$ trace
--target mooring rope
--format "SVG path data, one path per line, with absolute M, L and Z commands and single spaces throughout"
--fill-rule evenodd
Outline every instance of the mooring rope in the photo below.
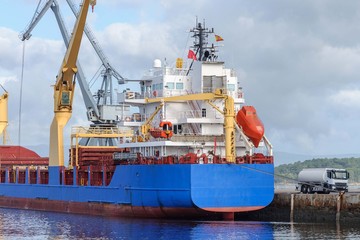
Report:
M 282 175 L 269 172 L 268 172 L 254 168 L 245 166 L 240 164 L 240 166 L 249 170 L 255 171 L 258 172 L 265 174 L 271 175 L 272 176 L 286 179 L 291 181 L 298 182 L 298 180 L 293 178 L 292 178 Z

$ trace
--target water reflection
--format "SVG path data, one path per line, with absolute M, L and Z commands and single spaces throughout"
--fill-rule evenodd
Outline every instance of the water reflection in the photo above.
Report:
M 358 227 L 357 223 L 352 223 L 342 224 L 342 226 L 339 222 L 335 223 L 330 224 L 328 223 L 324 224 L 318 223 L 272 223 L 274 227 L 274 239 L 360 239 L 360 230 Z
M 0 236 L 7 239 L 46 239 L 50 238 L 63 239 L 166 239 L 257 239 L 272 238 L 273 234 L 273 228 L 271 224 L 252 222 L 217 222 L 165 220 L 121 219 L 108 218 L 89 216 L 30 211 L 6 209 L 0 209 Z
M 107 218 L 91 216 L 53 213 L 7 209 L 0 209 L 0 237 L 6 239 L 314 239 L 333 238 L 337 239 L 360 238 L 360 231 L 357 226 L 333 224 L 292 223 L 286 222 L 281 223 L 267 222 L 245 222 L 199 221 L 155 220 Z

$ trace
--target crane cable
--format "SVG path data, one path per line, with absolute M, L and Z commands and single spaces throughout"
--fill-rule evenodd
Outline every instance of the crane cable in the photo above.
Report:
M 93 86 L 98 78 L 101 74 L 101 68 L 105 65 L 101 64 L 98 69 L 93 76 L 89 82 L 88 81 L 89 88 L 93 87 Z
M 23 41 L 22 61 L 21 73 L 20 90 L 19 110 L 19 121 L 18 126 L 19 124 L 18 137 L 18 146 L 22 146 L 21 145 L 21 128 L 22 104 L 23 86 L 24 73 L 25 59 L 25 42 L 27 41 Z M 19 157 L 20 155 L 20 147 L 19 148 Z
M 278 177 L 281 178 L 295 182 L 298 182 L 298 180 L 293 178 L 288 177 L 283 175 L 270 172 L 265 171 L 250 167 L 243 165 L 240 164 L 241 167 L 251 171 L 258 172 L 263 174 L 270 175 L 274 177 Z

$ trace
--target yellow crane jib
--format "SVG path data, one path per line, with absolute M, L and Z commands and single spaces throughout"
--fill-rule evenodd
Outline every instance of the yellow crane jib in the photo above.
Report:
M 146 138 L 148 137 L 149 133 L 149 132 L 151 128 L 150 124 L 156 115 L 162 108 L 164 104 L 162 101 L 159 106 L 157 106 L 155 110 L 151 115 L 140 128 L 140 131 L 142 135 Z
M 56 80 L 54 87 L 54 117 L 50 129 L 50 139 L 49 162 L 50 167 L 64 167 L 64 152 L 63 129 L 71 117 L 73 100 L 75 87 L 75 76 L 77 72 L 77 68 L 76 63 L 85 26 L 89 5 L 95 6 L 96 1 L 92 0 L 84 0 L 82 3 L 81 8 L 76 21 L 71 38 Z

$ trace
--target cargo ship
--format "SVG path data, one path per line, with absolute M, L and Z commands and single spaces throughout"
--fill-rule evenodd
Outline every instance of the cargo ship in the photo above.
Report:
M 116 127 L 109 126 L 72 127 L 68 164 L 64 164 L 62 129 L 71 115 L 71 108 L 76 57 L 83 31 L 88 6 L 91 1 L 85 0 L 83 4 L 54 89 L 54 120 L 51 127 L 49 158 L 37 158 L 36 154 L 17 146 L 0 148 L 0 206 L 4 207 L 124 217 L 165 218 L 214 218 L 233 219 L 235 213 L 259 210 L 271 203 L 274 195 L 274 170 L 272 145 L 264 135 L 264 127 L 254 107 L 245 105 L 244 95 L 235 71 L 226 67 L 223 61 L 218 60 L 219 47 L 218 42 L 224 40 L 198 21 L 191 31 L 195 44 L 189 49 L 186 61 L 178 57 L 171 65 L 158 59 L 154 60 L 153 66 L 141 79 L 136 81 L 139 85 L 138 91 L 127 88 L 118 94 L 118 102 L 123 109 Z M 118 146 L 96 146 L 82 145 L 82 139 L 104 140 L 113 138 L 118 140 Z M 20 156 L 13 153 L 20 150 L 27 153 Z M 210 36 L 214 36 L 214 40 L 211 44 Z

